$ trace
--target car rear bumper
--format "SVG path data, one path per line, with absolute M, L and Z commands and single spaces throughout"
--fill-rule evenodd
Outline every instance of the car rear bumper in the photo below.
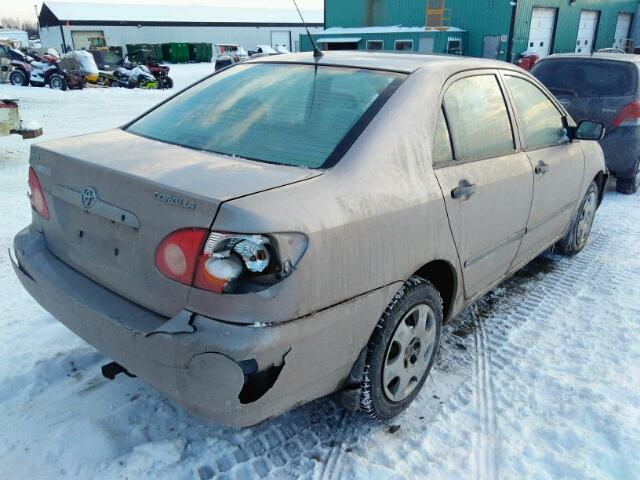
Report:
M 640 127 L 618 127 L 610 130 L 601 142 L 602 149 L 605 155 L 605 161 L 608 168 L 614 176 L 624 178 L 629 178 L 633 176 L 636 167 L 640 158 Z
M 102 287 L 60 261 L 47 249 L 44 235 L 29 227 L 16 236 L 14 245 L 17 262 L 12 260 L 14 271 L 27 291 L 50 313 L 87 342 L 194 414 L 225 425 L 246 426 L 255 424 L 289 409 L 342 388 L 361 350 L 364 346 L 384 309 L 401 284 L 395 283 L 306 317 L 274 326 L 229 324 L 185 311 L 172 318 L 162 317 Z

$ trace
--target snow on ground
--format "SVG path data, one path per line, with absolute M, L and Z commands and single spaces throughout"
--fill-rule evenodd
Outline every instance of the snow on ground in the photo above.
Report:
M 322 399 L 250 429 L 229 429 L 194 418 L 137 379 L 119 378 L 112 382 L 101 377 L 100 366 L 109 361 L 48 315 L 24 292 L 14 276 L 6 253 L 0 256 L 0 479 L 94 478 L 207 479 L 292 478 L 375 479 L 456 478 L 625 479 L 640 477 L 640 194 L 629 198 L 610 191 L 597 217 L 589 247 L 575 258 L 543 256 L 463 313 L 444 329 L 444 344 L 434 371 L 416 402 L 400 417 L 388 423 L 374 423 L 343 411 L 328 399 Z M 0 86 L 0 97 L 19 98 L 23 116 L 43 124 L 45 137 L 26 142 L 16 137 L 0 138 L 0 188 L 3 205 L 0 220 L 0 250 L 7 252 L 14 234 L 29 223 L 30 209 L 25 195 L 29 143 L 115 127 L 149 108 L 171 92 L 89 89 L 82 92 L 56 92 L 46 89 Z M 176 66 L 172 71 L 179 88 L 211 71 L 211 65 Z

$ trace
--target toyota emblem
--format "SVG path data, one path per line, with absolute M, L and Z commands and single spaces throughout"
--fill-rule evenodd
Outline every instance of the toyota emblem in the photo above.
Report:
M 94 206 L 98 199 L 97 193 L 95 189 L 91 187 L 86 187 L 83 191 L 81 196 L 82 204 L 85 209 L 90 209 Z

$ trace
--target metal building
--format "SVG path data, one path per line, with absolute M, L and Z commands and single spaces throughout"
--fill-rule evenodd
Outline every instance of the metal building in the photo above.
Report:
M 522 52 L 531 51 L 541 56 L 563 52 L 589 53 L 601 48 L 633 48 L 631 33 L 639 2 L 634 0 L 405 0 L 401 2 L 392 0 L 325 0 L 325 23 L 328 30 L 314 37 L 328 45 L 332 37 L 342 35 L 340 27 L 344 29 L 370 29 L 374 27 L 393 27 L 397 29 L 395 36 L 385 40 L 385 49 L 394 49 L 395 40 L 402 40 L 407 28 L 420 29 L 425 32 L 440 27 L 454 27 L 466 33 L 462 36 L 464 55 L 515 61 Z M 363 40 L 355 45 L 356 49 L 366 50 L 365 36 L 360 36 Z M 412 44 L 412 51 L 420 51 L 419 41 Z M 303 41 L 302 46 L 309 50 L 310 45 Z M 376 40 L 368 35 L 366 41 Z M 436 47 L 435 52 L 444 51 Z
M 44 1 L 39 14 L 40 37 L 43 47 L 53 47 L 59 50 L 89 48 L 91 37 L 104 37 L 108 46 L 118 46 L 124 48 L 128 44 L 183 42 L 227 43 L 243 45 L 248 51 L 258 45 L 284 46 L 291 51 L 299 50 L 298 36 L 305 31 L 295 8 L 286 9 L 280 8 L 211 7 L 184 5 L 162 5 L 53 2 Z M 323 12 L 319 10 L 302 10 L 311 31 L 320 31 L 323 24 Z

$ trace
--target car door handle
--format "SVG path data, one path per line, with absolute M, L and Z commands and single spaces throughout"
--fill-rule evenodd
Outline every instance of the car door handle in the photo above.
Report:
M 549 169 L 549 165 L 544 162 L 545 161 L 540 161 L 538 165 L 535 168 L 535 174 L 539 175 L 543 175 L 547 173 Z
M 459 186 L 451 190 L 451 195 L 453 199 L 467 199 L 471 197 L 476 191 L 476 185 L 472 184 L 466 180 L 461 180 Z

